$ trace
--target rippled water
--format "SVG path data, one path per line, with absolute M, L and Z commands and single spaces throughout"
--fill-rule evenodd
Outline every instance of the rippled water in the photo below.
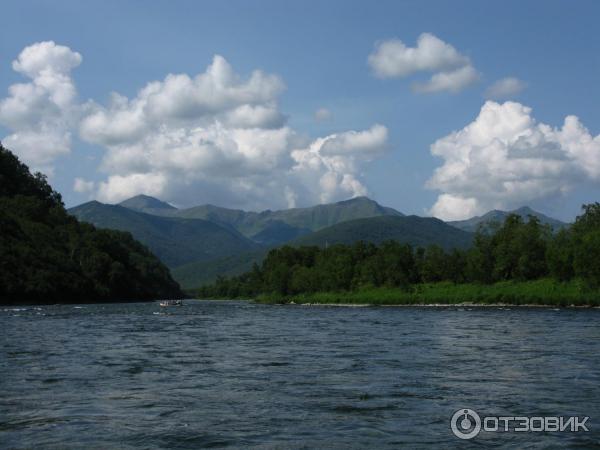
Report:
M 266 306 L 243 302 L 213 302 L 187 301 L 186 305 L 162 311 L 156 303 L 0 308 L 2 339 L 0 358 L 0 447 L 15 448 L 191 448 L 228 446 L 242 448 L 450 448 L 454 447 L 495 448 L 514 446 L 521 448 L 575 447 L 584 448 L 600 447 L 600 310 L 462 308 L 370 308 Z M 466 406 L 486 415 L 568 415 L 589 416 L 590 433 L 482 433 L 471 442 L 454 438 L 448 425 L 453 412 Z

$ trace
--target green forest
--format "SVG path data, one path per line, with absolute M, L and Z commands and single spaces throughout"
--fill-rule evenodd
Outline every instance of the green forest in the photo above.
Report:
M 43 303 L 140 300 L 182 296 L 179 286 L 172 278 L 167 268 L 144 246 L 132 238 L 129 233 L 111 230 L 97 229 L 93 225 L 79 222 L 66 212 L 60 194 L 54 191 L 43 174 L 39 173 L 32 175 L 27 166 L 8 150 L 0 145 L 0 303 Z
M 463 302 L 475 301 L 488 302 L 584 304 L 598 304 L 600 283 L 600 203 L 583 205 L 583 211 L 572 226 L 554 233 L 550 226 L 541 224 L 538 218 L 531 216 L 526 220 L 515 214 L 509 215 L 503 223 L 495 223 L 479 228 L 469 249 L 455 249 L 448 251 L 437 245 L 420 248 L 390 240 L 379 245 L 361 242 L 350 245 L 336 245 L 325 248 L 314 246 L 291 247 L 287 246 L 271 250 L 260 266 L 256 264 L 249 272 L 230 278 L 221 277 L 213 284 L 200 288 L 197 293 L 200 298 L 255 298 L 262 301 L 279 302 L 293 301 L 335 303 L 354 302 L 376 303 Z

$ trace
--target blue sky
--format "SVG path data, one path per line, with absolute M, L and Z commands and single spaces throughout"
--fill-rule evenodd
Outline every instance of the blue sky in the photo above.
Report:
M 363 2 L 180 1 L 128 2 L 4 1 L 0 35 L 0 101 L 4 101 L 4 113 L 0 112 L 0 138 L 33 167 L 47 171 L 69 207 L 92 198 L 112 202 L 143 191 L 182 206 L 205 203 L 253 209 L 301 206 L 364 194 L 406 213 L 438 215 L 448 219 L 464 217 L 496 207 L 511 208 L 527 204 L 555 217 L 571 220 L 583 202 L 597 201 L 600 193 L 600 143 L 600 107 L 600 38 L 597 28 L 600 6 L 596 1 L 462 2 Z M 113 91 L 133 101 L 150 81 L 164 81 L 167 74 L 186 74 L 192 78 L 206 71 L 216 54 L 222 56 L 245 90 L 253 70 L 262 70 L 264 90 L 254 92 L 250 105 L 266 107 L 271 115 L 252 132 L 235 124 L 215 129 L 215 123 L 227 122 L 224 101 L 184 120 L 155 115 L 137 138 L 119 141 L 96 121 L 84 121 L 91 116 L 120 120 L 109 100 Z M 32 112 L 15 117 L 9 86 L 32 81 L 31 70 L 14 71 L 11 64 L 27 46 L 50 41 L 82 56 L 66 74 L 77 93 L 69 102 L 69 112 L 47 120 Z M 458 54 L 451 66 L 436 61 L 423 69 L 410 68 L 410 74 L 381 76 L 367 58 L 392 39 L 413 49 L 422 33 L 429 33 Z M 415 92 L 413 87 L 442 72 L 449 72 L 462 65 L 472 68 L 476 78 L 456 91 Z M 22 138 L 24 131 L 40 133 L 55 125 L 71 137 L 64 151 L 39 155 Z M 500 96 L 480 117 L 491 84 L 508 77 L 518 80 L 521 88 Z M 569 114 L 578 117 L 572 128 L 587 127 L 575 136 L 562 125 Z M 496 131 L 493 121 L 513 120 L 509 131 Z M 244 108 L 245 100 L 227 98 L 227 108 Z M 449 135 L 474 123 L 476 130 L 459 137 Z M 62 58 L 65 54 L 40 48 L 46 58 Z M 315 112 L 322 107 L 329 112 L 325 120 L 315 120 Z M 430 145 L 440 141 L 441 156 L 432 155 Z M 457 154 L 468 147 L 468 162 Z M 167 122 L 168 136 L 156 131 Z M 166 139 L 162 147 L 147 144 Z M 190 139 L 172 137 L 180 131 Z M 234 142 L 243 154 L 227 146 Z M 546 123 L 554 132 L 538 126 Z

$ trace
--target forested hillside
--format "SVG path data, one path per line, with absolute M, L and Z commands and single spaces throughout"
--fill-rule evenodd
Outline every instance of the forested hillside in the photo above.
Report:
M 60 196 L 47 182 L 45 176 L 39 173 L 32 175 L 27 166 L 20 162 L 16 156 L 0 145 L 0 303 L 38 302 L 42 303 L 128 300 L 139 300 L 182 296 L 179 286 L 171 277 L 168 270 L 148 249 L 138 242 L 128 233 L 111 230 L 98 230 L 92 225 L 79 222 L 66 212 Z
M 338 244 L 350 245 L 360 241 L 378 244 L 391 240 L 417 247 L 426 247 L 430 245 L 438 245 L 446 249 L 469 247 L 472 243 L 473 235 L 469 233 L 448 225 L 439 219 L 414 216 L 382 216 L 348 221 L 337 224 L 299 238 L 292 242 L 293 245 L 311 245 L 322 246 Z
M 93 201 L 68 210 L 81 221 L 88 222 L 102 228 L 113 229 L 130 232 L 136 239 L 143 243 L 170 268 L 176 267 L 194 262 L 204 262 L 258 249 L 258 245 L 235 231 L 205 220 L 197 219 L 184 219 L 176 217 L 163 217 L 132 210 L 119 205 L 109 205 Z
M 500 227 L 489 229 L 482 229 L 476 234 L 472 248 L 445 250 L 439 245 L 418 248 L 392 240 L 377 245 L 363 242 L 346 245 L 340 244 L 322 248 L 316 246 L 284 247 L 271 251 L 261 265 L 256 265 L 244 275 L 228 278 L 219 278 L 215 284 L 199 289 L 200 297 L 254 297 L 267 294 L 277 299 L 314 293 L 342 292 L 386 288 L 418 293 L 421 285 L 445 281 L 458 285 L 466 284 L 487 285 L 506 282 L 528 282 L 547 278 L 553 283 L 536 285 L 535 299 L 542 301 L 554 295 L 555 283 L 576 281 L 576 292 L 597 293 L 600 286 L 600 203 L 584 205 L 583 213 L 570 228 L 554 233 L 549 225 L 542 225 L 537 217 L 531 215 L 526 222 L 517 214 L 510 214 Z M 473 300 L 466 296 L 463 301 Z

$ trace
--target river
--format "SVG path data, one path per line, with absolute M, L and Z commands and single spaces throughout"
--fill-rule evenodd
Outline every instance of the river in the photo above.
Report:
M 0 357 L 0 447 L 5 448 L 331 448 L 569 448 L 600 447 L 600 309 L 413 307 L 349 307 L 260 305 L 249 302 L 187 300 L 182 307 L 161 308 L 155 303 L 135 303 L 0 307 L 2 342 Z M 482 416 L 588 416 L 587 432 L 482 432 L 470 441 L 456 438 L 449 427 L 453 413 L 467 407 Z

